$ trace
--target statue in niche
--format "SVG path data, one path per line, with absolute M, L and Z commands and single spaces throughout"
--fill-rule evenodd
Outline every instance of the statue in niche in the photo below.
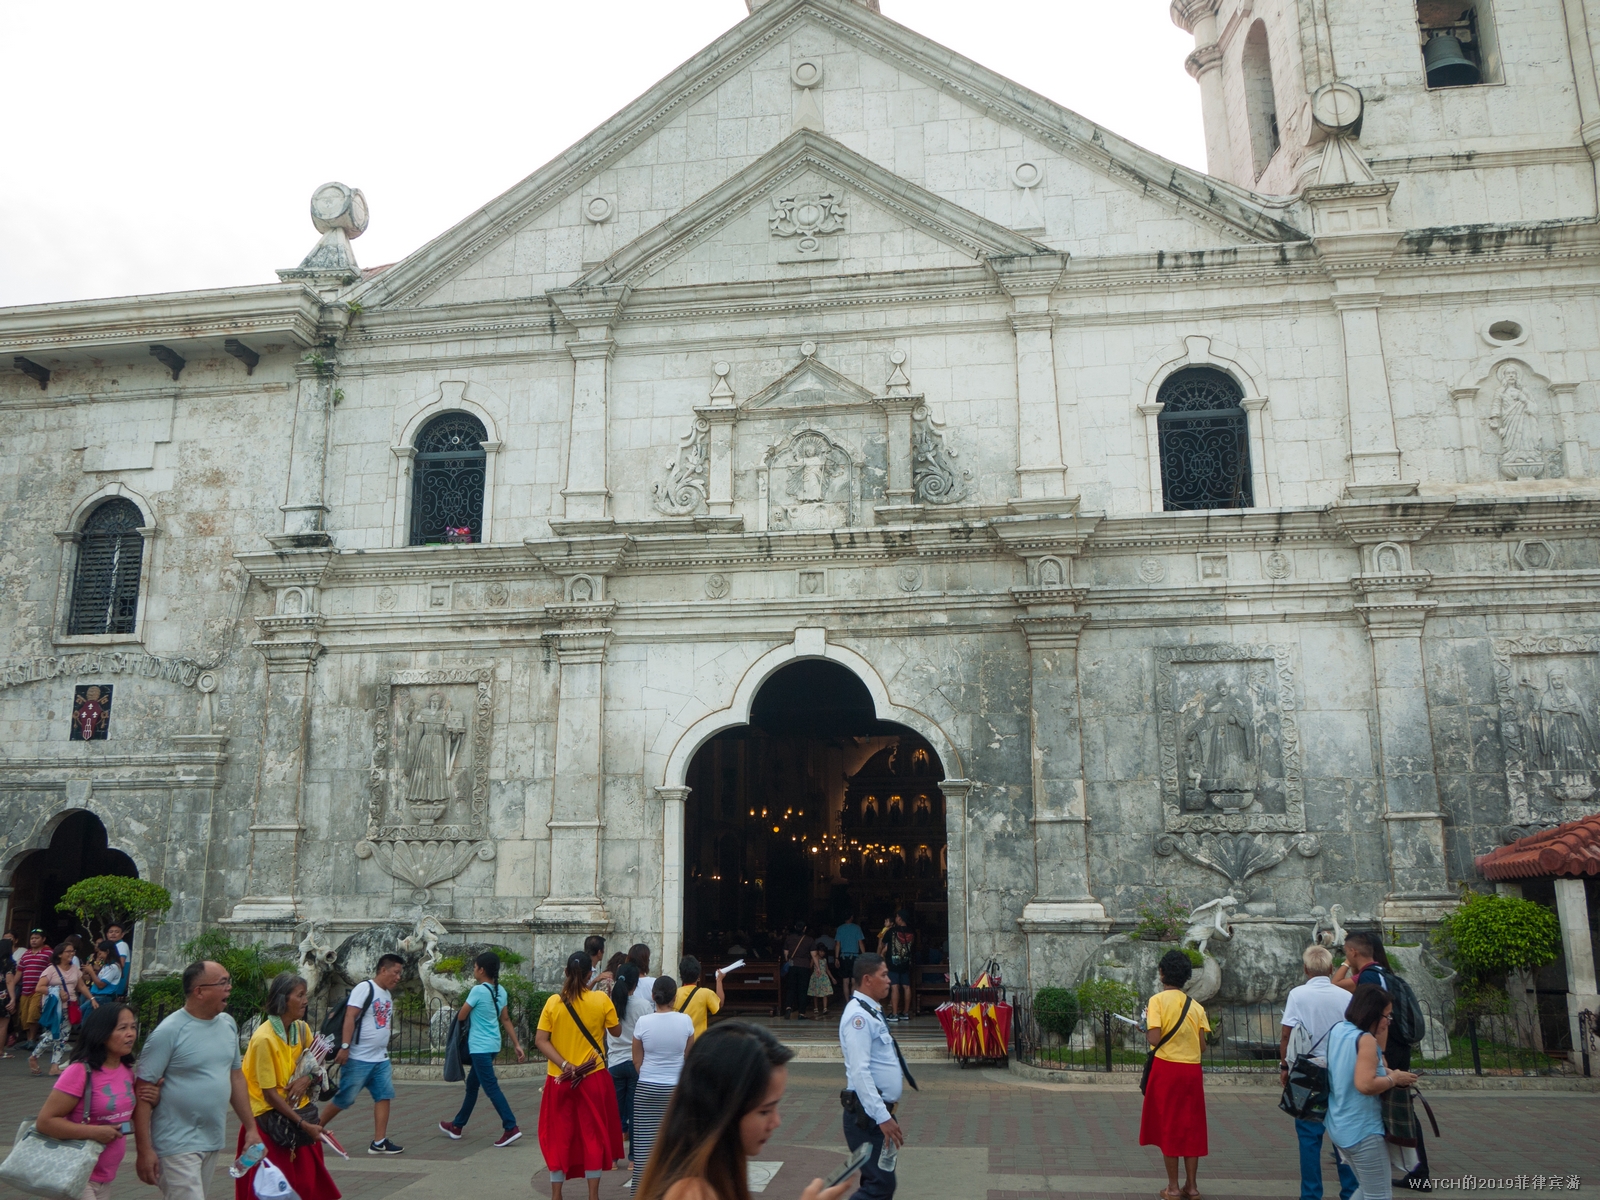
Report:
M 1185 709 L 1193 708 L 1197 714 L 1186 739 L 1188 785 L 1185 790 L 1185 808 L 1200 811 L 1210 804 L 1226 812 L 1239 811 L 1254 802 L 1257 783 L 1257 752 L 1255 724 L 1248 701 L 1235 693 L 1226 680 L 1218 680 L 1213 696 L 1197 696 Z
M 915 874 L 918 879 L 930 879 L 934 872 L 934 866 L 929 847 L 925 845 L 918 846 L 915 862 Z
M 862 824 L 866 826 L 873 826 L 877 823 L 878 812 L 877 803 L 874 796 L 869 795 L 863 803 L 862 812 Z
M 829 484 L 844 472 L 844 467 L 835 460 L 830 446 L 821 437 L 811 436 L 801 440 L 796 447 L 796 465 L 790 469 L 790 497 L 805 503 L 819 503 L 824 501 Z
M 902 799 L 899 795 L 893 795 L 890 799 L 887 811 L 887 823 L 891 826 L 901 826 L 904 822 L 904 809 Z
M 917 749 L 912 753 L 911 766 L 913 775 L 922 775 L 927 773 L 930 767 L 929 753 L 924 749 Z
M 1500 384 L 1495 401 L 1495 410 L 1488 421 L 1500 438 L 1502 443 L 1501 468 L 1507 476 L 1514 479 L 1538 478 L 1544 471 L 1545 463 L 1531 397 L 1522 385 L 1520 367 L 1507 362 L 1497 373 Z
M 434 692 L 428 696 L 426 707 L 411 716 L 406 741 L 406 799 L 420 824 L 431 824 L 443 814 L 450 798 L 450 781 L 466 731 L 465 715 L 455 711 L 446 704 L 442 693 Z
M 913 818 L 913 824 L 918 827 L 925 827 L 931 824 L 931 810 L 927 796 L 918 796 L 916 802 Z

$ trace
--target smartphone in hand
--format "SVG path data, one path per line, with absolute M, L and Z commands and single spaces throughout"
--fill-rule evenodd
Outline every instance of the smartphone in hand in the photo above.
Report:
M 871 1155 L 871 1143 L 862 1143 L 844 1163 L 824 1180 L 824 1190 L 837 1186 L 863 1166 Z

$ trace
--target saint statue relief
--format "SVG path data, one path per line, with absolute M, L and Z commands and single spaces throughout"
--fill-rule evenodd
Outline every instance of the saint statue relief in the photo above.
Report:
M 423 823 L 430 823 L 442 814 L 450 796 L 450 781 L 466 730 L 465 716 L 446 705 L 443 694 L 435 691 L 428 696 L 426 707 L 414 713 L 409 721 L 406 740 L 406 798 Z
M 1583 701 L 1570 685 L 1564 670 L 1555 667 L 1549 672 L 1545 691 L 1540 697 L 1532 714 L 1530 744 L 1537 768 L 1556 772 L 1585 774 L 1596 768 L 1596 741 Z
M 793 498 L 802 502 L 821 502 L 825 500 L 828 487 L 842 469 L 832 458 L 831 447 L 821 438 L 813 435 L 802 439 L 795 447 L 795 465 L 792 469 L 790 492 Z
M 1235 694 L 1226 680 L 1219 680 L 1213 696 L 1196 699 L 1197 716 L 1187 736 L 1187 772 L 1190 782 L 1189 795 L 1198 792 L 1199 808 L 1207 802 L 1225 810 L 1243 808 L 1253 802 L 1257 783 L 1257 749 L 1254 723 L 1247 700 Z
M 1502 440 L 1501 465 L 1506 474 L 1513 478 L 1536 478 L 1543 472 L 1544 461 L 1532 399 L 1522 385 L 1520 368 L 1507 362 L 1496 373 L 1501 385 L 1496 395 L 1495 409 L 1488 422 Z

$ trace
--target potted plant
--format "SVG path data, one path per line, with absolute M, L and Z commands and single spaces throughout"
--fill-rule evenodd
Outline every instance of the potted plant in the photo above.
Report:
M 470 526 L 452 527 L 446 526 L 444 532 L 447 544 L 470 544 L 474 540 Z

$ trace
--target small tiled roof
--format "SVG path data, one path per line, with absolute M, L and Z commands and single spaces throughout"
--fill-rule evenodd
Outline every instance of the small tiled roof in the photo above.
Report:
M 1589 875 L 1600 875 L 1600 814 L 1560 825 L 1552 829 L 1528 836 L 1476 858 L 1476 867 L 1485 878 L 1492 881 Z

